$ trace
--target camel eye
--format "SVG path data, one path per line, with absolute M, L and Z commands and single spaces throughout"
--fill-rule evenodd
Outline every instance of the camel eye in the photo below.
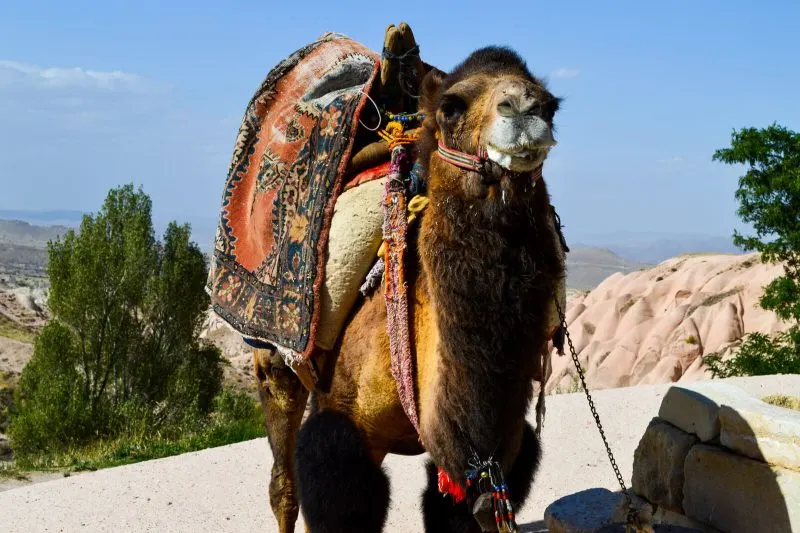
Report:
M 552 122 L 557 111 L 558 111 L 560 104 L 560 98 L 550 97 L 545 103 L 542 107 L 541 112 L 542 117 L 549 122 Z
M 447 94 L 442 97 L 442 100 L 440 106 L 440 110 L 445 120 L 449 121 L 457 118 L 467 110 L 467 104 L 463 99 L 453 94 Z

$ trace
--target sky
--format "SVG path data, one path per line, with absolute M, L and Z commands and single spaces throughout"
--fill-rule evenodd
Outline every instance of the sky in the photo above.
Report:
M 387 24 L 407 21 L 413 29 L 425 61 L 447 71 L 479 47 L 492 44 L 511 46 L 525 58 L 534 74 L 545 79 L 552 93 L 565 98 L 556 120 L 558 141 L 543 171 L 568 239 L 588 241 L 612 234 L 663 235 L 692 234 L 727 236 L 742 226 L 737 218 L 734 192 L 743 169 L 712 162 L 714 150 L 728 146 L 733 129 L 766 126 L 774 122 L 800 131 L 800 73 L 796 30 L 800 22 L 800 2 L 787 1 L 549 2 L 510 0 L 503 2 L 306 2 L 63 1 L 0 1 L 0 209 L 97 211 L 109 188 L 133 181 L 151 196 L 157 226 L 173 219 L 191 222 L 202 247 L 210 246 L 235 135 L 250 97 L 274 64 L 328 30 L 343 33 L 378 52 Z

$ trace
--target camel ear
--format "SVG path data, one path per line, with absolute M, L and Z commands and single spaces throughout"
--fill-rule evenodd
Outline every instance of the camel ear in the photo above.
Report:
M 432 66 L 430 70 L 423 79 L 419 108 L 427 114 L 431 116 L 435 115 L 441 86 L 447 75 L 446 73 Z

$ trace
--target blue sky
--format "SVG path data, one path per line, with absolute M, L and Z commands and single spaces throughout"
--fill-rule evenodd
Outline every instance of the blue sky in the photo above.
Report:
M 0 209 L 50 210 L 57 209 L 97 210 L 110 187 L 133 180 L 151 195 L 158 224 L 170 219 L 192 222 L 201 241 L 210 240 L 235 135 L 246 104 L 266 73 L 281 59 L 326 31 L 338 31 L 379 51 L 385 26 L 405 20 L 412 24 L 425 61 L 447 70 L 481 45 L 509 44 L 525 57 L 534 73 L 547 79 L 553 92 L 566 98 L 557 119 L 559 143 L 545 167 L 545 177 L 570 239 L 591 240 L 601 235 L 630 231 L 648 234 L 702 234 L 728 236 L 738 224 L 734 195 L 739 169 L 710 162 L 715 149 L 728 145 L 732 129 L 775 122 L 800 130 L 800 73 L 796 35 L 800 17 L 800 3 L 795 1 L 545 2 L 509 0 L 505 2 L 267 2 L 99 1 L 47 2 L 6 0 L 0 10 Z

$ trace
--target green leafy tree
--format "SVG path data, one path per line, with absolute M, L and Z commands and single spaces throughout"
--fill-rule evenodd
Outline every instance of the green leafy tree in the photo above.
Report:
M 177 432 L 188 423 L 202 421 L 222 386 L 222 362 L 218 349 L 198 343 L 198 333 L 209 300 L 203 289 L 207 272 L 203 254 L 190 239 L 190 226 L 170 223 L 161 242 L 155 238 L 151 218 L 151 201 L 145 193 L 128 185 L 110 191 L 99 214 L 84 216 L 79 232 L 69 231 L 59 240 L 49 243 L 48 273 L 51 285 L 48 303 L 55 317 L 45 327 L 36 342 L 34 356 L 21 374 L 10 431 L 16 452 L 21 455 L 59 449 L 134 432 Z
M 800 372 L 800 134 L 775 124 L 763 129 L 746 128 L 733 132 L 731 146 L 714 152 L 713 160 L 732 165 L 746 165 L 747 171 L 740 177 L 736 197 L 740 204 L 737 212 L 743 221 L 750 223 L 756 234 L 747 236 L 734 232 L 734 243 L 745 251 L 759 251 L 763 261 L 783 264 L 784 274 L 768 284 L 759 304 L 765 309 L 774 311 L 779 318 L 791 324 L 787 332 L 772 339 L 760 334 L 747 336 L 737 356 L 729 361 L 722 361 L 714 355 L 708 359 L 712 372 L 723 377 L 729 375 L 759 375 L 777 373 Z

